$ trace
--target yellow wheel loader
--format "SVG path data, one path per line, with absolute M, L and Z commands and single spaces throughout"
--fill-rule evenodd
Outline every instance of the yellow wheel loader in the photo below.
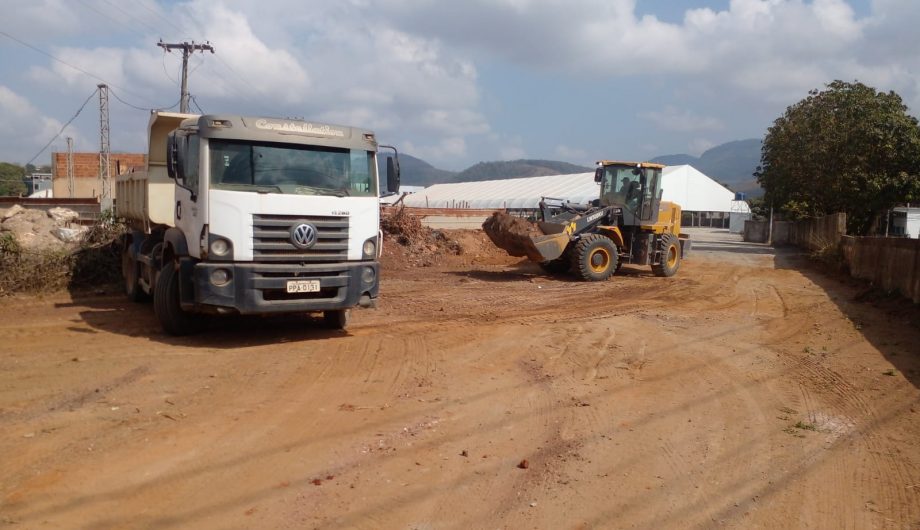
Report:
M 536 224 L 496 211 L 483 225 L 484 231 L 495 244 L 513 256 L 525 257 L 540 264 L 548 273 L 570 272 L 584 281 L 600 281 L 608 279 L 623 264 L 650 265 L 657 276 L 672 276 L 678 271 L 682 258 L 690 251 L 690 239 L 680 232 L 681 208 L 677 204 L 661 201 L 661 176 L 663 164 L 605 161 L 599 161 L 594 180 L 600 184 L 600 197 L 587 205 L 575 204 L 562 199 L 542 198 Z

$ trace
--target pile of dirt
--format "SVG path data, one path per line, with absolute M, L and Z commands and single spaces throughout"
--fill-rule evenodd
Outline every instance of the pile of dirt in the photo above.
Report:
M 384 245 L 381 260 L 386 268 L 401 269 L 421 266 L 426 267 L 440 264 L 445 256 L 456 256 L 464 254 L 464 249 L 459 242 L 449 237 L 444 231 L 432 229 L 424 226 L 419 218 L 406 211 L 404 207 L 398 209 L 381 219 L 381 225 L 384 235 Z
M 527 257 L 540 261 L 541 255 L 536 249 L 531 238 L 544 235 L 537 225 L 529 221 L 500 212 L 495 212 L 482 225 L 484 232 L 496 246 L 503 249 L 512 256 L 519 257 Z

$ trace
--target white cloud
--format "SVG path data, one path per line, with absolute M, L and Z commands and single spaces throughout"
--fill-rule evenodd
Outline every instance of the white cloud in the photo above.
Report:
M 568 145 L 557 145 L 555 149 L 555 155 L 563 160 L 578 164 L 586 164 L 592 162 L 586 150 L 581 148 L 566 146 Z
M 63 123 L 42 113 L 26 98 L 16 93 L 6 86 L 0 84 L 0 136 L 3 140 L 0 144 L 0 160 L 24 164 L 60 131 Z M 74 136 L 78 145 L 83 143 L 73 128 L 67 128 L 61 138 L 65 136 Z M 36 165 L 43 163 L 48 159 L 41 157 L 35 161 Z
M 640 117 L 651 121 L 660 129 L 668 131 L 681 132 L 693 132 L 719 130 L 724 128 L 724 124 L 716 118 L 697 115 L 689 109 L 685 108 L 679 108 L 672 106 L 666 106 L 663 110 L 651 111 L 640 113 Z

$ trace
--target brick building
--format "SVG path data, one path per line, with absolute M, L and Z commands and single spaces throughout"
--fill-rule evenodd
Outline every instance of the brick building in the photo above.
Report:
M 99 176 L 99 153 L 73 153 L 74 177 L 74 189 L 72 195 L 69 188 L 68 175 L 68 154 L 64 152 L 57 152 L 52 154 L 52 168 L 53 196 L 57 198 L 97 198 L 101 197 L 101 180 Z M 144 167 L 146 163 L 146 155 L 131 153 L 110 153 L 110 159 L 112 180 L 111 185 L 113 199 L 115 194 L 114 177 L 120 172 L 124 173 L 131 167 Z

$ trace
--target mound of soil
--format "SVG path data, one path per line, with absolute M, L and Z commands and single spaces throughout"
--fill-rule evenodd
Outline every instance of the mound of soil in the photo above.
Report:
M 535 261 L 543 261 L 531 238 L 544 235 L 536 224 L 521 218 L 511 216 L 503 212 L 495 212 L 482 225 L 484 232 L 495 245 L 514 257 L 529 257 Z

